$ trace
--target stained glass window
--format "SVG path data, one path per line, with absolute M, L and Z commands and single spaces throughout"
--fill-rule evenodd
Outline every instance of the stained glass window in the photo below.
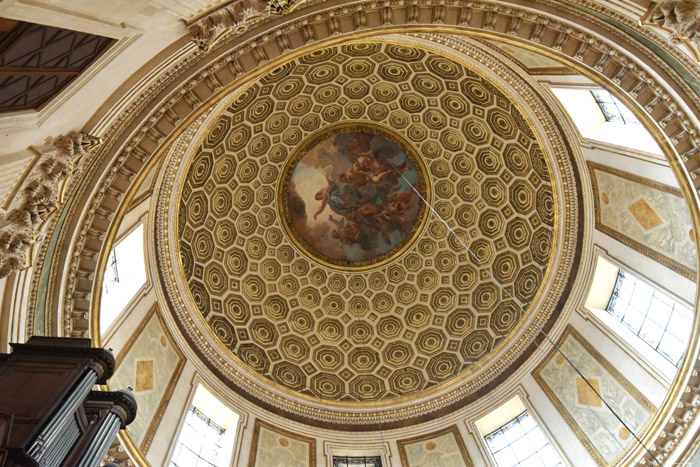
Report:
M 676 366 L 680 364 L 686 347 L 689 331 L 692 326 L 693 315 L 692 311 L 656 289 L 626 271 L 620 270 L 616 284 L 607 307 L 607 311 L 648 344 L 655 350 Z
M 641 125 L 641 124 L 634 114 L 614 96 L 609 92 L 605 90 L 590 91 L 602 112 L 605 117 L 606 121 L 617 122 L 625 124 L 632 124 Z
M 221 450 L 222 440 L 226 430 L 214 422 L 192 405 L 188 412 L 173 455 L 171 460 L 170 467 L 206 467 L 217 466 L 217 461 Z
M 558 455 L 541 429 L 527 411 L 525 411 L 509 422 L 485 437 L 487 443 L 496 462 L 499 467 L 531 466 L 552 467 L 563 465 Z

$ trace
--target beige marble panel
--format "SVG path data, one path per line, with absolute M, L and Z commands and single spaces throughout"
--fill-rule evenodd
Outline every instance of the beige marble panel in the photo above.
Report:
M 569 326 L 558 344 L 561 350 L 586 379 L 582 378 L 566 360 L 554 349 L 547 358 L 533 373 L 534 378 L 542 388 L 569 426 L 599 465 L 606 466 L 615 464 L 633 444 L 634 438 L 630 430 L 638 434 L 650 420 L 657 410 L 645 397 L 587 342 L 583 339 L 573 327 Z M 609 404 L 625 423 L 626 428 L 604 404 Z
M 398 446 L 403 467 L 431 467 L 435 466 L 448 467 L 471 467 L 473 464 L 467 452 L 465 444 L 457 427 L 453 425 L 442 430 L 417 437 L 398 441 Z
M 171 337 L 165 329 L 155 306 L 148 314 L 117 357 L 117 368 L 109 383 L 111 388 L 120 388 L 133 387 L 138 406 L 136 419 L 127 427 L 127 431 L 134 441 L 141 449 L 143 453 L 147 452 L 185 362 L 184 356 L 174 345 Z
M 315 440 L 279 428 L 256 419 L 248 467 L 309 467 L 316 466 L 315 445 Z
M 692 228 L 692 222 L 686 203 L 679 190 L 653 181 L 589 161 L 588 165 L 594 189 L 596 226 L 597 229 L 688 278 L 694 280 L 697 268 L 696 247 L 696 235 Z

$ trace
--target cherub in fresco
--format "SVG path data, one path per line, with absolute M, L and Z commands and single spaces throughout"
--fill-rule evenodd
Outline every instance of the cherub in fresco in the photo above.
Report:
M 380 222 L 381 222 L 378 218 L 379 210 L 378 206 L 372 201 L 369 201 L 362 204 L 355 209 L 345 214 L 345 218 L 362 226 L 373 232 L 379 232 L 381 227 Z
M 340 241 L 342 245 L 351 246 L 360 242 L 362 234 L 360 227 L 357 223 L 349 220 L 344 225 L 329 214 L 329 221 L 336 225 L 337 229 L 331 232 L 331 237 Z
M 353 185 L 358 188 L 367 184 L 370 179 L 366 173 L 357 170 L 356 164 L 346 171 L 346 172 L 339 175 L 338 180 L 342 183 L 348 183 Z
M 382 232 L 382 236 L 386 243 L 390 243 L 390 235 L 393 230 L 392 226 L 396 226 L 401 232 L 405 232 L 407 228 L 407 224 L 404 216 L 407 210 L 410 197 L 410 193 L 402 193 L 395 197 L 391 196 L 388 198 L 393 200 L 392 201 L 384 203 L 382 211 L 377 216 L 381 223 L 388 225 Z
M 327 171 L 325 175 L 327 182 L 327 186 L 318 191 L 313 198 L 322 202 L 321 206 L 318 209 L 315 213 L 313 217 L 315 222 L 318 216 L 324 211 L 329 202 L 329 196 L 330 190 L 333 184 Z
M 406 166 L 406 161 L 403 161 L 401 165 L 397 166 L 390 163 L 384 162 L 384 167 L 388 169 L 372 177 L 372 181 L 377 185 L 387 187 L 393 187 L 396 185 L 401 174 L 410 170 L 410 168 Z

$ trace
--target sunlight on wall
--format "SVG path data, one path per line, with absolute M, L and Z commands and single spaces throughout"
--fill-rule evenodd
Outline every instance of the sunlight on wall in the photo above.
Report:
M 589 89 L 560 88 L 552 87 L 552 91 L 564 107 L 583 137 L 635 150 L 658 155 L 663 155 L 662 151 L 649 132 L 641 125 L 629 124 L 613 121 L 607 121 L 604 115 Z M 630 112 L 624 105 L 618 103 L 624 112 Z
M 144 244 L 143 223 L 131 232 L 116 245 L 111 252 L 105 270 L 100 308 L 100 331 L 103 336 L 106 331 L 146 282 L 146 276 L 144 252 Z
M 604 310 L 608 304 L 616 282 L 619 271 L 618 267 L 600 256 L 597 259 L 594 277 L 585 305 L 586 307 Z

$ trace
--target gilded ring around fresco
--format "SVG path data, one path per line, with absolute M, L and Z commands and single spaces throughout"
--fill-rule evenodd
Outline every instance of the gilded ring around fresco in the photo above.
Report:
M 407 399 L 451 387 L 471 393 L 485 382 L 472 376 L 497 359 L 517 360 L 528 342 L 510 340 L 524 325 L 518 306 L 500 292 L 499 282 L 539 320 L 558 314 L 557 303 L 568 275 L 567 257 L 552 261 L 558 228 L 575 229 L 578 224 L 556 216 L 557 205 L 575 194 L 575 184 L 559 187 L 551 180 L 550 163 L 568 171 L 568 153 L 542 144 L 512 98 L 468 66 L 429 50 L 378 41 L 326 47 L 289 61 L 245 85 L 213 111 L 177 166 L 175 152 L 162 189 L 177 194 L 160 213 L 179 225 L 162 227 L 180 259 L 174 304 L 192 310 L 186 321 L 177 310 L 179 322 L 188 327 L 192 318 L 215 358 L 256 377 L 292 398 L 301 398 L 310 404 L 404 403 Z M 303 238 L 301 229 L 323 221 L 337 261 L 314 237 Z M 290 195 L 291 182 L 305 205 L 293 207 L 306 224 L 295 225 L 291 212 L 295 197 Z M 386 207 L 406 202 L 403 221 L 393 221 Z M 411 197 L 417 192 L 430 201 L 430 216 Z M 459 239 L 467 242 L 479 261 L 466 252 Z M 314 167 L 313 176 L 303 176 L 304 167 Z M 409 216 L 411 203 L 416 203 L 417 214 Z M 457 239 L 432 210 L 457 233 Z M 494 276 L 481 271 L 482 263 Z
M 360 270 L 375 267 L 393 259 L 408 249 L 425 225 L 427 208 L 424 201 L 429 202 L 429 178 L 424 164 L 411 144 L 398 134 L 381 125 L 359 122 L 345 122 L 324 128 L 313 134 L 296 149 L 282 171 L 282 179 L 278 186 L 278 203 L 285 230 L 294 244 L 309 258 L 327 266 L 345 270 Z

